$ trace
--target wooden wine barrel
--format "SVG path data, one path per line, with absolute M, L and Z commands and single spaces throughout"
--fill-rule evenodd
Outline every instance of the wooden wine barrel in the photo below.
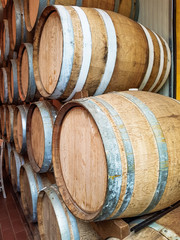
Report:
M 13 105 L 7 105 L 6 110 L 6 127 L 7 141 L 9 142 L 13 142 L 14 138 L 13 137 L 13 128 L 14 114 L 15 106 Z
M 26 139 L 26 127 L 27 115 L 28 109 L 29 107 L 25 105 L 20 105 L 15 108 L 14 113 L 13 131 L 14 140 L 16 151 L 20 154 L 26 154 L 27 150 Z
M 34 77 L 33 64 L 33 48 L 32 44 L 28 43 L 23 43 L 20 48 L 19 50 L 18 59 L 18 83 L 19 95 L 22 101 L 31 102 L 40 98 L 40 95 L 37 89 Z
M 3 21 L 3 10 L 2 1 L 0 1 L 0 23 L 4 22 Z
M 55 182 L 54 177 L 52 174 L 36 174 L 31 167 L 30 164 L 26 163 L 21 167 L 20 172 L 20 187 L 22 204 L 24 213 L 29 220 L 33 222 L 37 222 L 37 204 L 38 194 L 45 186 L 49 186 Z
M 11 165 L 11 157 L 10 159 L 11 150 L 13 150 L 13 146 L 9 143 L 5 141 L 4 154 L 5 165 L 6 173 L 9 175 L 11 175 L 10 167 Z
M 1 0 L 2 7 L 5 8 L 8 4 L 9 0 Z
M 34 171 L 37 172 L 44 173 L 42 172 L 52 171 L 53 168 L 52 163 L 52 135 L 54 122 L 57 115 L 57 111 L 55 107 L 50 103 L 47 101 L 41 101 L 31 104 L 30 106 L 27 117 L 27 128 L 26 133 L 27 149 L 29 160 Z
M 70 100 L 78 92 L 82 90 L 87 90 L 90 95 L 99 95 L 105 92 L 127 90 L 132 87 L 148 91 L 156 91 L 166 80 L 170 71 L 171 61 L 171 56 L 169 48 L 166 42 L 156 34 L 137 23 L 119 14 L 113 12 L 90 8 L 68 7 L 55 5 L 47 7 L 43 12 L 38 22 L 35 33 L 33 48 L 33 63 L 35 79 L 37 87 L 41 95 L 53 99 Z
M 86 240 L 84 239 L 93 240 L 99 240 L 101 239 L 88 223 L 83 222 L 75 218 L 69 211 L 65 205 L 60 194 L 56 185 L 52 185 L 41 190 L 38 196 L 37 210 L 38 220 L 38 226 L 41 238 L 41 239 L 46 240 L 50 240 L 54 239 L 58 240 L 77 239 Z M 49 218 L 46 217 L 49 216 Z
M 2 51 L 1 49 L 2 54 L 2 58 L 7 61 L 10 50 L 10 41 L 9 34 L 8 21 L 7 19 L 3 19 L 3 28 L 2 32 L 3 30 L 2 37 Z
M 111 219 L 142 215 L 163 209 L 172 204 L 180 200 L 179 183 L 179 171 L 180 166 L 178 141 L 180 141 L 180 103 L 170 98 L 158 94 L 138 91 L 130 91 L 128 92 L 116 92 L 102 95 L 102 96 L 73 101 L 64 105 L 58 113 L 53 130 L 53 167 L 57 185 L 65 203 L 72 213 L 79 218 L 90 221 L 94 220 L 98 221 L 113 218 Z
M 1 130 L 2 136 L 6 136 L 6 106 L 5 105 L 1 105 L 0 108 L 0 116 L 1 126 Z
M 104 1 L 98 0 L 99 1 L 75 0 L 49 0 L 44 1 L 36 0 L 24 0 L 24 9 L 26 28 L 27 26 L 28 31 L 31 31 L 35 26 L 41 14 L 45 7 L 49 5 L 71 5 L 75 5 L 81 7 L 88 7 L 97 8 L 114 11 L 114 12 L 118 12 L 137 21 L 139 13 L 139 0 L 123 0 L 119 1 L 119 0 Z
M 8 63 L 9 74 L 8 81 L 8 90 L 9 102 L 12 104 L 16 104 L 20 103 L 18 88 L 17 70 L 17 60 L 15 59 L 11 59 Z
M 2 50 L 3 36 L 3 22 L 0 22 L 0 67 L 3 67 L 3 61 Z
M 178 208 L 167 214 L 155 222 L 151 224 L 147 227 L 143 229 L 137 233 L 133 234 L 125 239 L 130 240 L 145 240 L 143 239 L 152 240 L 156 239 L 161 240 L 179 240 L 180 238 L 180 231 L 178 221 L 179 223 L 180 215 L 180 207 L 178 207 Z M 144 220 L 142 219 L 138 219 L 136 220 L 129 225 L 134 226 L 142 222 Z M 115 238 L 110 238 L 111 240 L 115 240 Z
M 18 50 L 18 49 L 21 44 L 21 42 L 32 42 L 32 38 L 31 33 L 28 33 L 28 32 L 25 25 L 24 12 L 23 0 L 9 0 L 8 15 L 9 28 L 10 42 L 10 46 L 11 50 Z
M 11 157 L 10 155 L 11 162 L 10 166 L 11 170 L 11 181 L 13 188 L 15 192 L 20 192 L 20 170 L 21 166 L 25 163 L 26 159 L 24 159 L 24 157 L 17 153 L 16 150 L 12 150 L 11 153 Z
M 17 52 L 15 51 L 10 50 L 9 55 L 9 59 L 17 59 Z
M 6 68 L 4 67 L 0 69 L 0 86 L 1 84 L 0 95 L 1 101 L 2 103 L 7 104 L 9 100 L 8 95 L 8 77 L 9 71 L 8 73 L 8 68 Z

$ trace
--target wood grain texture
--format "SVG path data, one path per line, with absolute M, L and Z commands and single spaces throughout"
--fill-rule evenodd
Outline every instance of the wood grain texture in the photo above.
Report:
M 33 154 L 39 167 L 41 167 L 43 162 L 44 156 L 45 141 L 44 134 L 43 122 L 42 119 L 41 114 L 38 108 L 35 108 L 35 109 L 32 116 L 31 123 L 31 142 Z
M 55 182 L 54 177 L 52 174 L 36 174 L 31 167 L 29 163 L 26 163 L 21 167 L 20 172 L 20 183 L 21 197 L 23 209 L 24 213 L 29 220 L 33 222 L 37 222 L 37 200 L 39 191 L 46 186 L 49 186 Z
M 1 87 L 0 94 L 1 102 L 5 104 L 7 104 L 9 100 L 8 91 L 8 78 L 9 72 L 7 67 L 4 67 L 0 69 L 0 81 Z
M 27 95 L 28 87 L 29 70 L 28 65 L 28 56 L 27 51 L 25 48 L 22 58 L 21 73 L 21 79 L 23 79 L 22 84 L 23 82 L 22 86 L 23 94 L 26 96 Z
M 39 0 L 35 1 L 37 0 L 31 0 L 26 4 L 29 4 L 29 15 L 30 13 L 29 17 L 31 29 L 29 27 L 29 30 L 32 30 L 33 26 L 35 25 L 38 12 L 39 6 L 40 1 Z
M 180 99 L 180 7 L 178 1 L 179 0 L 176 0 L 176 52 L 177 56 L 176 63 L 177 74 L 176 79 L 176 97 L 179 101 Z
M 18 62 L 17 60 L 18 68 L 18 88 L 19 94 L 21 101 L 30 102 L 34 101 L 39 99 L 39 94 L 37 90 L 34 78 L 34 73 L 32 64 L 33 60 L 33 47 L 31 43 L 22 43 L 19 50 L 18 55 Z
M 9 175 L 11 175 L 11 167 L 10 169 L 11 164 L 10 166 L 11 160 L 10 158 L 11 150 L 13 150 L 13 146 L 9 143 L 5 141 L 4 154 L 3 152 L 4 156 L 5 164 L 6 173 Z
M 94 240 L 98 240 L 103 239 L 97 235 L 90 225 L 90 224 L 82 222 L 74 217 L 69 211 L 63 202 L 57 187 L 55 184 L 51 186 L 46 188 L 41 191 L 38 197 L 38 203 L 37 207 L 38 217 L 38 222 L 41 239 L 45 240 L 60 239 L 58 240 L 75 239 L 79 239 L 86 240 L 84 239 Z
M 51 171 L 53 170 L 52 161 L 52 134 L 54 122 L 57 114 L 57 111 L 51 103 L 46 101 L 40 101 L 42 102 L 37 102 L 31 105 L 28 112 L 27 121 L 27 137 L 26 135 L 27 143 L 27 150 L 30 162 L 34 171 L 37 172 L 43 173 L 44 172 Z
M 8 3 L 8 0 L 1 0 L 1 2 L 4 9 Z
M 8 21 L 9 20 L 5 19 L 3 21 L 3 31 L 2 46 L 2 58 L 7 61 L 10 49 L 10 41 L 9 34 Z
M 10 46 L 11 50 L 18 50 L 20 45 L 21 45 L 21 42 L 32 42 L 32 33 L 28 33 L 25 25 L 24 12 L 23 0 L 11 0 L 9 1 L 8 12 L 9 32 L 10 38 Z
M 41 14 L 45 7 L 49 5 L 57 5 L 74 6 L 78 5 L 78 1 L 76 0 L 53 0 L 55 1 L 45 0 L 47 1 L 24 0 L 24 10 L 26 26 L 28 30 L 29 31 L 33 30 Z M 82 7 L 97 8 L 114 11 L 131 18 L 136 18 L 135 13 L 136 15 L 136 8 L 138 7 L 136 4 L 137 1 L 127 0 L 121 0 L 119 4 L 117 0 L 82 0 Z M 117 1 L 118 4 L 116 8 L 115 6 Z
M 63 161 L 61 165 L 63 175 L 68 191 L 72 193 L 72 197 L 76 203 L 80 208 L 89 212 L 95 212 L 101 209 L 106 194 L 107 184 L 106 162 L 105 159 L 104 147 L 102 143 L 100 134 L 95 122 L 91 116 L 87 111 L 82 108 L 74 108 L 65 116 L 63 124 L 62 124 L 59 142 L 59 154 Z M 81 140 L 85 143 L 89 143 L 89 148 L 85 145 L 81 144 L 81 151 L 79 151 L 79 143 Z M 73 133 L 69 139 L 68 131 Z M 99 179 L 98 182 L 93 181 L 96 177 Z M 64 161 L 63 159 L 70 159 L 73 161 Z M 91 159 L 91 162 L 87 162 L 86 159 Z M 71 178 L 69 177 L 72 173 L 73 175 Z M 68 149 L 72 149 L 71 151 L 67 151 Z M 76 162 L 76 158 L 80 160 Z M 96 159 L 99 159 L 98 163 Z M 90 169 L 87 171 L 84 169 Z M 81 188 L 83 190 L 81 193 Z M 79 125 L 79 121 L 81 124 Z
M 109 237 L 115 237 L 120 240 L 123 239 L 125 239 L 130 233 L 130 229 L 129 224 L 127 224 L 124 220 L 120 219 L 116 219 L 118 220 L 113 220 L 98 222 L 94 223 L 96 222 L 91 223 L 92 226 L 99 235 L 104 239 L 109 239 Z
M 20 192 L 20 170 L 21 166 L 25 163 L 26 160 L 27 162 L 27 159 L 25 159 L 20 155 L 15 151 L 17 150 L 12 149 L 11 151 L 10 158 L 11 180 L 12 185 L 15 192 Z
M 16 41 L 16 13 L 15 6 L 13 3 L 12 10 L 12 20 L 11 18 L 12 23 L 11 21 L 12 27 L 12 36 L 11 34 L 10 32 L 10 37 L 12 38 L 11 43 L 11 49 L 13 50 L 14 47 L 15 49 Z
M 157 92 L 157 91 L 162 83 L 164 79 L 167 69 L 169 59 L 168 61 L 168 53 L 164 42 L 162 38 L 159 36 L 161 42 L 163 47 L 164 57 L 164 62 L 163 71 L 158 83 L 157 84 L 154 88 L 153 91 Z
M 16 104 L 20 103 L 18 88 L 17 70 L 17 60 L 15 59 L 11 59 L 8 63 L 9 74 L 8 75 L 8 88 L 9 102 L 12 104 Z
M 62 195 L 63 199 L 68 207 L 74 215 L 82 219 L 91 221 L 95 219 L 98 221 L 111 218 L 126 217 L 130 217 L 145 214 L 163 209 L 179 200 L 179 161 L 178 159 L 179 151 L 178 147 L 180 139 L 179 129 L 180 121 L 180 105 L 175 100 L 158 94 L 136 91 L 130 91 L 128 92 L 110 93 L 97 97 L 93 97 L 81 100 L 75 100 L 63 106 L 60 111 L 56 119 L 53 134 L 53 163 L 56 182 Z M 107 198 L 102 200 L 105 193 Z M 93 198 L 99 195 L 98 199 Z
M 51 94 L 54 90 L 56 86 L 57 82 L 56 78 L 59 78 L 62 60 L 62 48 L 63 50 L 62 36 L 61 23 L 60 23 L 58 14 L 55 11 L 47 20 L 44 26 L 41 37 L 40 41 L 39 52 L 39 68 L 40 74 L 43 80 L 43 84 L 46 91 Z M 54 55 L 50 50 L 50 49 L 54 49 L 52 51 L 57 54 Z
M 154 82 L 157 76 L 159 70 L 160 64 L 160 49 L 157 39 L 152 31 L 148 30 L 149 33 L 152 39 L 154 48 L 154 61 L 152 71 L 149 79 L 148 82 L 143 89 L 144 91 L 148 91 L 150 89 Z
M 1 105 L 0 108 L 0 116 L 1 126 L 1 130 L 2 136 L 6 136 L 6 106 L 5 105 Z
M 17 105 L 14 111 L 14 115 L 13 130 L 14 141 L 16 150 L 19 154 L 26 154 L 27 149 L 26 142 L 26 123 L 27 119 L 28 105 L 19 105 L 18 107 Z
M 160 46 L 155 34 L 149 30 L 145 30 L 137 23 L 121 15 L 109 11 L 105 11 L 89 8 L 65 7 L 57 5 L 47 7 L 40 18 L 36 28 L 33 55 L 33 63 L 35 79 L 37 87 L 42 96 L 54 99 L 68 100 L 72 99 L 76 92 L 83 90 L 88 91 L 89 95 L 98 95 L 104 92 L 127 90 L 133 87 L 148 90 L 155 91 L 164 78 L 167 67 L 166 57 L 167 53 L 163 54 L 164 49 L 161 48 L 161 58 L 160 55 Z M 144 87 L 140 87 L 145 80 Z M 159 70 L 161 66 L 164 70 Z M 164 60 L 165 64 L 161 64 Z
M 9 142 L 13 142 L 14 138 L 13 140 L 13 128 L 14 114 L 15 106 L 12 105 L 8 105 L 6 109 L 6 125 L 7 141 Z

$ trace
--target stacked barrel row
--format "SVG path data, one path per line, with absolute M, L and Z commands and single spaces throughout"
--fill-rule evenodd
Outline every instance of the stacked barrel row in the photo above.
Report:
M 15 192 L 20 192 L 24 213 L 29 221 L 35 223 L 37 222 L 37 213 L 39 220 L 39 227 L 42 240 L 44 235 L 46 240 L 52 238 L 59 239 L 71 239 L 75 238 L 80 239 L 86 239 L 88 235 L 90 239 L 101 239 L 89 224 L 83 222 L 75 219 L 65 206 L 56 185 L 52 185 L 55 181 L 52 171 L 52 140 L 51 142 L 52 136 L 53 124 L 58 110 L 49 102 L 45 101 L 40 102 L 33 103 L 30 105 L 20 105 L 16 107 L 12 105 L 1 105 L 1 126 L 3 137 L 5 141 L 5 147 L 4 151 L 5 165 L 7 173 L 11 177 L 11 181 Z M 42 174 L 37 173 L 32 168 L 30 163 L 33 162 L 32 157 L 33 157 L 40 162 L 35 163 L 42 169 L 41 172 L 47 172 Z M 47 229 L 47 223 L 49 227 L 49 220 L 46 219 L 47 213 L 51 218 L 51 224 L 56 226 L 56 231 L 50 232 Z M 35 131 L 31 131 L 30 136 L 29 133 L 28 126 L 32 126 Z M 38 201 L 38 197 L 39 191 L 41 194 Z M 5 116 L 6 121 L 2 121 Z M 42 140 L 37 141 L 37 137 Z M 51 166 L 48 166 L 47 160 Z M 45 189 L 43 188 L 49 186 L 49 188 Z M 44 189 L 42 193 L 40 191 Z
M 133 216 L 162 209 L 179 200 L 178 174 L 174 175 L 175 168 L 179 172 L 178 154 L 179 131 L 173 129 L 179 128 L 180 103 L 170 98 L 151 93 L 136 92 L 119 92 L 86 99 L 73 101 L 64 105 L 58 113 L 53 129 L 53 146 L 51 141 L 53 112 L 56 116 L 56 111 L 50 103 L 44 101 L 31 104 L 28 110 L 26 129 L 27 146 L 29 158 L 34 157 L 30 162 L 36 172 L 52 171 L 52 158 L 57 184 L 66 204 L 75 215 L 87 221 L 108 219 L 108 215 L 113 209 L 112 200 L 119 202 L 114 210 L 116 214 L 111 218 Z M 57 221 L 58 209 L 52 199 L 59 200 L 60 196 L 56 186 L 52 186 L 40 193 L 37 207 L 37 194 L 40 189 L 54 182 L 52 174 L 35 174 L 30 164 L 26 163 L 21 168 L 20 178 L 21 196 L 25 213 L 32 221 L 36 221 L 38 208 L 39 228 L 42 236 L 58 236 L 59 227 L 55 233 L 52 227 L 52 233 L 47 227 L 49 223 L 44 215 L 50 214 L 52 221 Z M 51 117 L 44 118 L 43 114 L 51 112 Z M 53 159 L 49 149 L 53 148 Z M 70 234 L 66 228 L 64 228 L 65 234 Z M 172 146 L 172 138 L 177 141 Z M 122 192 L 118 194 L 118 184 Z M 114 199 L 111 194 L 120 198 Z M 50 132 L 46 138 L 46 131 Z M 143 150 L 141 144 L 145 144 Z M 148 205 L 152 198 L 152 204 Z M 131 108 L 131 112 L 126 111 Z M 18 136 L 23 136 L 22 132 Z M 126 199 L 123 203 L 121 199 Z M 107 204 L 102 207 L 102 203 Z M 128 165 L 126 168 L 126 160 Z
M 29 221 L 38 222 L 41 239 L 88 239 L 101 239 L 86 221 L 99 221 L 124 217 L 130 217 L 153 212 L 162 209 L 179 200 L 179 179 L 174 166 L 179 164 L 177 157 L 178 151 L 177 146 L 180 134 L 173 129 L 179 129 L 179 103 L 165 97 L 150 93 L 142 92 L 119 92 L 70 102 L 64 105 L 58 113 L 60 102 L 41 99 L 59 99 L 67 102 L 76 96 L 77 92 L 88 92 L 89 96 L 96 96 L 106 92 L 127 90 L 131 88 L 157 92 L 164 84 L 169 74 L 171 63 L 171 55 L 167 43 L 159 36 L 150 30 L 128 18 L 119 14 L 101 9 L 113 10 L 137 20 L 138 10 L 138 1 L 88 1 L 36 1 L 11 0 L 2 2 L 4 18 L 1 44 L 2 50 L 2 67 L 0 71 L 1 97 L 2 104 L 0 113 L 2 134 L 7 141 L 5 151 L 5 160 L 7 172 L 11 174 L 11 178 L 15 191 L 20 191 L 23 209 Z M 176 136 L 176 140 L 172 140 L 172 136 Z M 64 4 L 77 6 L 63 6 Z
M 29 102 L 37 100 L 41 97 L 53 99 L 59 99 L 67 101 L 73 98 L 76 93 L 82 90 L 87 90 L 89 95 L 99 95 L 105 92 L 128 90 L 130 88 L 138 88 L 141 90 L 158 92 L 165 82 L 169 74 L 171 63 L 171 54 L 167 43 L 157 34 L 134 21 L 117 13 L 100 9 L 73 6 L 52 5 L 47 7 L 43 10 L 49 3 L 45 1 L 36 1 L 10 0 L 6 6 L 7 18 L 3 20 L 1 31 L 2 62 L 1 79 L 2 83 L 1 100 L 4 103 L 9 102 L 8 95 L 8 84 L 9 86 L 9 95 L 11 95 L 10 90 L 18 90 L 19 100 Z M 114 2 L 107 7 L 103 0 L 104 8 L 110 8 L 118 4 Z M 33 26 L 31 32 L 28 32 L 26 27 L 31 23 Z M 127 5 L 133 8 L 135 2 L 130 0 L 131 4 Z M 82 5 L 86 6 L 90 2 L 82 1 Z M 122 0 L 118 9 L 121 9 L 121 4 L 126 5 Z M 97 3 L 94 7 L 101 6 L 101 2 Z M 17 60 L 11 62 L 18 55 Z M 10 97 L 10 104 L 14 100 Z M 14 72 L 17 71 L 17 78 Z

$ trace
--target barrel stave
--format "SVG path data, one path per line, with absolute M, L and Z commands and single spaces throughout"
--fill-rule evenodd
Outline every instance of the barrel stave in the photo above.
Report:
M 122 217 L 130 217 L 145 214 L 163 209 L 179 200 L 178 189 L 178 174 L 174 175 L 175 167 L 179 172 L 179 168 L 173 166 L 179 166 L 176 154 L 179 155 L 178 143 L 180 140 L 180 135 L 178 131 L 180 122 L 180 112 L 179 103 L 170 98 L 156 94 L 146 92 L 130 91 L 128 92 L 116 92 L 102 95 L 81 100 L 73 101 L 64 105 L 61 110 L 56 119 L 53 134 L 53 164 L 56 181 L 64 201 L 69 208 L 75 215 L 84 220 L 101 220 Z M 98 134 L 92 124 L 89 125 L 92 116 L 94 122 L 98 129 L 103 146 L 100 154 L 97 153 L 100 149 L 95 136 L 98 138 Z M 102 202 L 98 202 L 94 197 L 100 194 Z M 91 153 L 94 143 L 98 148 Z M 98 180 L 93 188 L 93 182 L 98 176 Z M 98 183 L 101 188 L 101 192 L 97 187 Z M 102 164 L 106 158 L 106 165 Z M 79 185 L 83 186 L 83 193 Z M 95 134 L 92 141 L 89 139 Z M 84 130 L 84 125 L 86 125 L 86 133 Z M 84 116 L 88 116 L 87 119 L 86 122 Z M 108 177 L 104 177 L 106 172 Z M 107 181 L 102 182 L 103 178 Z M 85 138 L 89 136 L 88 140 Z M 90 191 L 92 194 L 88 195 Z

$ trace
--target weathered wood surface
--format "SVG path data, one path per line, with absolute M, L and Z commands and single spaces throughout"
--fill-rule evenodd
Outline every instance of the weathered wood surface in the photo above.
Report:
M 117 92 L 80 100 L 74 100 L 64 105 L 59 112 L 55 122 L 53 134 L 53 164 L 56 181 L 65 203 L 74 215 L 85 220 L 102 220 L 111 218 L 136 216 L 140 214 L 145 214 L 163 209 L 179 200 L 180 196 L 179 187 L 179 152 L 178 143 L 180 140 L 180 103 L 170 98 L 156 94 L 146 92 L 134 91 L 127 92 Z

